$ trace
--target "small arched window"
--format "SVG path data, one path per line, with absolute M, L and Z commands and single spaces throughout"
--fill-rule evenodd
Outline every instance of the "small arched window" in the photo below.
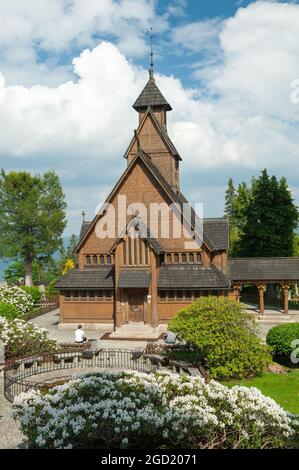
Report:
M 93 264 L 98 264 L 98 259 L 97 255 L 93 255 Z
M 174 254 L 174 263 L 179 263 L 179 256 L 176 252 L 176 254 Z
M 91 259 L 90 255 L 87 255 L 86 258 L 86 262 L 87 264 L 91 264 Z
M 182 263 L 186 263 L 187 261 L 187 257 L 185 253 L 183 253 L 182 256 Z
M 190 263 L 194 263 L 194 254 L 190 253 L 189 256 L 189 261 Z

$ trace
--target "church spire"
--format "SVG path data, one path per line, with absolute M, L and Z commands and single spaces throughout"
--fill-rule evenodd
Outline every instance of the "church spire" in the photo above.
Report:
M 150 67 L 149 72 L 150 78 L 154 78 L 154 66 L 153 55 L 154 57 L 153 48 L 153 29 L 151 26 L 150 31 Z
M 154 76 L 154 64 L 153 41 L 153 28 L 151 28 L 150 41 L 150 58 L 149 79 L 146 85 L 141 93 L 133 105 L 133 107 L 136 111 L 140 113 L 144 113 L 149 106 L 154 110 L 166 113 L 166 111 L 171 111 L 172 108 L 165 98 L 156 84 Z

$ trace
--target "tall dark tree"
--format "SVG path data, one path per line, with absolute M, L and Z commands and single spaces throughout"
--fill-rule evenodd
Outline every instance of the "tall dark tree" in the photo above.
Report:
M 298 211 L 288 186 L 285 177 L 278 181 L 275 176 L 270 177 L 265 169 L 259 178 L 253 180 L 251 194 L 247 207 L 244 214 L 246 219 L 244 225 L 238 244 L 238 255 L 250 257 L 269 256 L 293 256 L 294 252 L 294 240 L 295 232 L 298 222 Z
M 32 266 L 35 261 L 45 262 L 50 259 L 60 246 L 62 241 L 61 236 L 66 225 L 65 212 L 66 206 L 65 197 L 60 184 L 58 176 L 53 172 L 47 172 L 43 175 L 32 175 L 26 172 L 17 172 L 13 171 L 7 174 L 2 170 L 0 176 L 0 256 L 22 259 L 25 269 L 25 285 L 32 285 Z
M 237 196 L 233 180 L 231 177 L 228 182 L 228 187 L 225 194 L 225 206 L 224 213 L 230 224 L 230 225 L 234 225 L 235 221 L 236 213 L 236 200 Z
M 244 228 L 245 223 L 246 219 L 246 210 L 250 197 L 251 192 L 245 183 L 241 183 L 236 191 L 232 177 L 230 178 L 228 184 L 228 188 L 226 192 L 225 199 L 225 209 L 224 211 L 225 215 L 229 221 L 230 229 L 230 256 L 237 256 L 238 252 L 239 240 Z

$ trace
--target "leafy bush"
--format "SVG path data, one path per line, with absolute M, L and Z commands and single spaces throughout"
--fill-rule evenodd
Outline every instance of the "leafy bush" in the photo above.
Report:
M 0 302 L 0 316 L 8 320 L 12 320 L 18 317 L 19 314 L 17 309 L 13 304 L 6 302 Z
M 257 389 L 237 386 L 230 388 L 213 381 L 207 385 L 202 379 L 163 372 L 152 374 L 145 374 L 134 372 L 103 372 L 74 377 L 67 383 L 55 387 L 45 394 L 37 390 L 32 390 L 17 397 L 14 402 L 14 418 L 20 420 L 22 430 L 29 440 L 29 445 L 34 448 L 135 448 L 190 448 L 194 449 L 211 448 L 261 448 L 284 447 L 294 433 L 291 420 L 285 411 L 270 398 L 266 397 Z
M 49 338 L 49 335 L 46 329 L 39 328 L 38 326 L 19 319 L 8 321 L 0 317 L 0 340 L 5 344 L 5 352 L 7 357 L 16 356 L 25 356 L 34 354 L 35 355 L 41 352 L 50 352 L 59 350 L 57 341 Z
M 26 293 L 30 295 L 34 304 L 38 304 L 40 302 L 41 296 L 41 292 L 40 292 L 38 287 L 32 286 L 33 287 L 25 286 L 21 286 L 21 289 L 25 291 Z
M 46 289 L 45 293 L 47 298 L 49 298 L 53 296 L 59 295 L 59 289 L 56 288 L 57 279 L 55 279 L 50 282 L 46 288 Z
M 274 353 L 278 356 L 290 356 L 293 351 L 298 348 L 298 344 L 292 346 L 292 342 L 299 339 L 299 323 L 290 323 L 288 324 L 283 324 L 275 326 L 269 330 L 266 339 L 267 344 L 272 347 Z
M 21 315 L 25 313 L 31 309 L 33 305 L 32 297 L 21 288 L 16 286 L 12 286 L 12 287 L 0 285 L 0 301 L 6 302 L 11 304 L 15 306 L 17 310 L 19 315 Z
M 239 378 L 259 374 L 271 363 L 272 359 L 267 347 L 260 339 L 252 317 L 244 311 L 243 307 L 237 302 L 228 298 L 220 298 L 212 297 L 203 297 L 178 313 L 169 323 L 169 329 L 175 333 L 181 339 L 194 346 L 203 366 L 208 369 L 212 377 L 219 379 Z

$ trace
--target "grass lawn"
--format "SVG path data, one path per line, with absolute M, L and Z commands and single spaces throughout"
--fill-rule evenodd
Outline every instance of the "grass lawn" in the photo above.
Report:
M 236 380 L 222 383 L 228 386 L 241 385 L 258 388 L 264 395 L 272 398 L 286 410 L 289 412 L 299 414 L 299 369 L 292 369 L 286 374 L 281 374 L 265 373 L 261 376 L 249 379 Z

